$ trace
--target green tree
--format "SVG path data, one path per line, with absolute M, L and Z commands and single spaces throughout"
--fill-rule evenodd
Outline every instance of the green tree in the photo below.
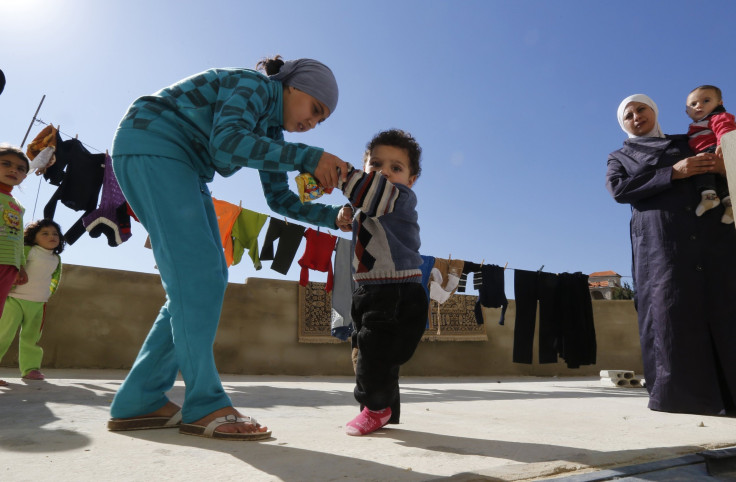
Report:
M 612 290 L 612 300 L 628 300 L 633 299 L 635 293 L 631 286 L 628 282 L 624 282 L 622 287 L 617 287 Z

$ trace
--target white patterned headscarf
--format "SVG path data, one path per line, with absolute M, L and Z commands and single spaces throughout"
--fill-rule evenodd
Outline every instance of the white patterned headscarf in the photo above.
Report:
M 326 105 L 330 109 L 330 114 L 334 113 L 338 100 L 338 88 L 336 80 L 333 73 L 327 66 L 320 62 L 312 59 L 300 59 L 285 61 L 279 72 L 269 76 L 269 78 L 281 81 L 283 85 L 292 86 L 310 95 Z
M 622 129 L 627 134 L 629 138 L 638 137 L 664 137 L 658 121 L 658 108 L 655 102 L 647 96 L 643 94 L 634 94 L 624 99 L 620 104 L 618 108 L 617 115 L 618 121 Z M 651 107 L 655 115 L 655 127 L 649 132 L 641 136 L 637 136 L 628 132 L 624 127 L 623 116 L 625 110 L 630 102 L 637 102 L 645 104 Z

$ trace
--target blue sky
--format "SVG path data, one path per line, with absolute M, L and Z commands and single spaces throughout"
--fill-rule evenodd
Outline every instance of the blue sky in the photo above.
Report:
M 77 135 L 95 153 L 108 149 L 120 118 L 134 98 L 151 93 L 182 78 L 212 67 L 253 67 L 260 58 L 279 53 L 287 59 L 311 57 L 330 65 L 340 83 L 340 104 L 329 120 L 308 134 L 286 134 L 286 140 L 320 146 L 351 163 L 359 165 L 366 142 L 379 130 L 396 127 L 410 131 L 424 148 L 423 173 L 416 185 L 424 255 L 471 260 L 521 269 L 563 272 L 612 270 L 630 276 L 629 206 L 616 204 L 604 188 L 607 154 L 621 146 L 625 136 L 614 117 L 620 100 L 633 93 L 647 93 L 659 104 L 661 126 L 666 133 L 684 133 L 689 120 L 684 111 L 685 96 L 698 84 L 714 84 L 723 88 L 725 108 L 736 111 L 736 70 L 730 62 L 736 4 L 731 1 L 698 2 L 703 12 L 693 12 L 694 1 L 462 1 L 418 0 L 354 2 L 350 1 L 190 1 L 2 0 L 3 39 L 0 43 L 0 66 L 8 81 L 0 100 L 0 141 L 20 145 L 42 95 L 47 95 L 38 117 L 61 127 L 64 137 Z M 102 239 L 85 236 L 63 253 L 64 263 L 155 273 L 153 255 L 143 247 L 145 231 L 135 223 L 131 240 L 113 249 Z M 215 197 L 270 215 L 255 171 L 244 169 L 230 178 L 218 178 L 210 185 Z M 26 208 L 26 223 L 39 216 L 56 188 L 32 175 L 14 193 Z M 248 276 L 298 280 L 297 260 L 286 277 L 270 270 L 268 262 L 257 272 L 247 258 L 230 270 L 230 282 L 242 283 Z M 59 205 L 55 219 L 67 230 L 82 214 Z M 506 293 L 513 298 L 513 271 L 507 271 Z M 335 205 L 345 200 L 334 193 L 321 199 Z M 26 144 L 42 129 L 42 124 L 34 124 Z M 311 280 L 324 280 L 324 276 L 312 271 Z

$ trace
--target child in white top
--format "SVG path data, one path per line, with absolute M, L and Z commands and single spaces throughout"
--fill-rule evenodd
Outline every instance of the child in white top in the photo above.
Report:
M 28 277 L 27 283 L 13 286 L 6 301 L 0 320 L 0 359 L 4 356 L 13 340 L 20 326 L 18 359 L 22 378 L 30 380 L 43 380 L 45 377 L 40 368 L 44 349 L 37 345 L 42 333 L 45 315 L 45 305 L 51 295 L 56 291 L 61 277 L 62 265 L 59 254 L 64 250 L 64 244 L 60 226 L 52 220 L 44 219 L 29 224 L 24 231 L 24 239 L 26 263 L 25 269 Z

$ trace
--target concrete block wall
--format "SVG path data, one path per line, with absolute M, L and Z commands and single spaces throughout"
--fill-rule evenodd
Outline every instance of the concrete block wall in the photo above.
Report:
M 46 323 L 40 345 L 45 349 L 43 367 L 67 368 L 128 369 L 166 297 L 158 275 L 64 264 L 64 273 L 59 289 L 48 303 Z M 220 324 L 214 347 L 218 370 L 226 374 L 323 376 L 352 374 L 349 344 L 303 344 L 297 342 L 298 285 L 296 281 L 251 278 L 244 284 L 230 284 L 227 290 Z M 636 313 L 631 301 L 593 301 L 598 351 L 597 364 L 569 370 L 563 361 L 553 364 L 538 365 L 536 345 L 534 363 L 530 365 L 512 363 L 512 355 L 515 302 L 510 299 L 505 326 L 497 325 L 500 309 L 486 309 L 488 342 L 422 342 L 412 360 L 402 368 L 402 374 L 413 376 L 596 376 L 602 369 L 642 371 Z M 1 362 L 2 367 L 17 366 L 17 339 Z

